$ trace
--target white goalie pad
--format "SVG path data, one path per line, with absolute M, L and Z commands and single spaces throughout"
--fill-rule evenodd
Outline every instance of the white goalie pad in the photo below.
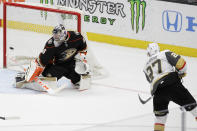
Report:
M 89 75 L 81 75 L 80 85 L 78 90 L 80 91 L 89 90 L 87 89 L 91 88 L 91 76 Z
M 30 82 L 28 82 L 24 80 L 24 81 L 17 82 L 16 85 L 17 88 L 25 88 L 34 90 L 43 92 L 47 92 L 47 90 L 41 86 L 41 82 L 37 81 L 36 83 L 36 81 Z M 52 89 L 53 90 L 57 89 L 58 88 L 57 85 L 57 78 L 55 77 L 39 77 L 39 81 L 40 80 L 46 85 Z
M 57 93 L 61 91 L 68 86 L 66 85 L 68 84 L 63 84 L 59 86 L 57 82 L 57 78 L 55 77 L 36 77 L 36 79 L 32 82 L 28 82 L 24 80 L 22 81 L 16 82 L 16 85 L 14 85 L 18 88 L 25 88 L 34 90 L 42 92 L 47 92 L 47 93 L 52 95 Z
M 52 95 L 57 93 L 68 87 L 69 87 L 69 83 L 66 82 L 64 78 L 61 82 L 61 79 L 57 81 L 57 78 L 55 77 L 36 77 L 36 79 L 34 81 L 30 82 L 25 81 L 25 79 L 23 79 L 24 73 L 18 73 L 16 77 L 17 77 L 18 82 L 16 82 L 14 86 L 17 88 L 24 88 L 33 90 L 41 92 L 47 92 Z M 79 83 L 79 85 L 77 89 L 80 91 L 83 91 L 89 89 L 91 86 L 91 76 L 89 75 L 81 75 L 81 79 Z

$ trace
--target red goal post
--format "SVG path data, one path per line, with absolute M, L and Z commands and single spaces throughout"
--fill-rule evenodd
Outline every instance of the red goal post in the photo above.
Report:
M 7 44 L 7 8 L 11 6 L 14 7 L 25 8 L 35 10 L 45 11 L 49 12 L 53 12 L 57 13 L 66 14 L 75 15 L 77 18 L 77 31 L 80 32 L 81 32 L 81 18 L 82 12 L 78 11 L 75 10 L 75 9 L 63 7 L 58 6 L 44 5 L 32 3 L 14 3 L 4 2 L 3 7 L 3 67 L 6 68 L 7 66 L 7 47 L 8 49 Z

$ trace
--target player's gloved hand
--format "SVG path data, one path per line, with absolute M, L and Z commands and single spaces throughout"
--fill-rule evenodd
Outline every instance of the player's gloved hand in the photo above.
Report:
M 178 75 L 182 78 L 186 76 L 187 74 L 188 73 L 183 73 Z
M 185 77 L 187 73 L 186 72 L 178 71 L 179 78 L 180 77 L 182 78 Z

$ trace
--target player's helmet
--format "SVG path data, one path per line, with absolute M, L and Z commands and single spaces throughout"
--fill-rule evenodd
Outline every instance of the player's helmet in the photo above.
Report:
M 56 25 L 52 32 L 53 34 L 53 36 L 54 40 L 58 41 L 63 40 L 67 33 L 64 26 L 61 24 L 57 26 Z
M 157 43 L 150 43 L 147 48 L 147 55 L 150 57 L 156 54 L 160 51 L 160 49 Z

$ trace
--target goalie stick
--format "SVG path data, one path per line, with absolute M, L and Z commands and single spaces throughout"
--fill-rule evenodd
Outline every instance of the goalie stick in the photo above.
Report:
M 144 104 L 145 104 L 153 98 L 153 96 L 151 96 L 145 100 L 142 100 L 142 99 L 138 93 L 138 97 L 141 103 Z
M 64 84 L 58 88 L 57 89 L 53 89 L 51 88 L 45 83 L 40 79 L 37 77 L 35 77 L 34 81 L 36 82 L 44 89 L 50 94 L 55 94 L 59 92 L 65 88 L 67 86 Z

